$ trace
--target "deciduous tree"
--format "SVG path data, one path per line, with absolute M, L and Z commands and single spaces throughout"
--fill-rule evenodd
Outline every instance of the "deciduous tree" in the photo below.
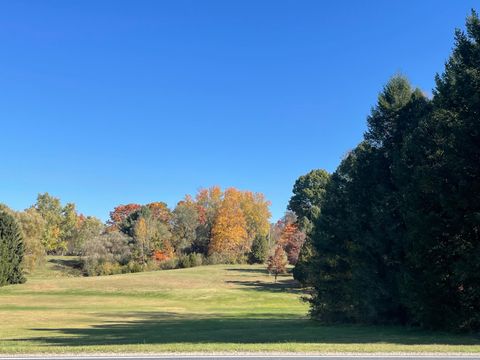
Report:
M 297 262 L 300 251 L 305 241 L 306 236 L 304 232 L 300 230 L 296 223 L 292 223 L 286 225 L 283 229 L 279 242 L 279 245 L 281 245 L 287 254 L 288 262 L 294 266 Z
M 22 232 L 22 236 L 25 248 L 22 267 L 26 272 L 31 272 L 36 268 L 44 263 L 45 257 L 45 250 L 41 240 L 45 230 L 45 221 L 38 212 L 33 208 L 29 208 L 24 211 L 13 213 Z
M 45 221 L 45 228 L 41 238 L 46 251 L 48 254 L 63 253 L 66 249 L 66 243 L 62 237 L 61 225 L 62 223 L 62 208 L 60 200 L 47 193 L 43 193 L 38 195 L 36 204 L 33 206 L 39 213 Z
M 247 232 L 249 240 L 252 241 L 257 236 L 267 236 L 268 234 L 270 225 L 269 220 L 271 215 L 269 210 L 270 202 L 266 200 L 264 195 L 260 193 L 254 193 L 250 191 L 245 191 L 241 193 L 240 203 L 247 225 Z
M 326 189 L 330 176 L 328 172 L 322 169 L 313 170 L 306 174 L 299 177 L 296 181 L 293 187 L 293 195 L 290 200 L 287 208 L 296 214 L 298 223 L 301 230 L 307 233 L 312 229 L 313 224 L 320 215 L 322 205 Z
M 110 212 L 110 218 L 107 223 L 108 223 L 110 230 L 114 231 L 120 229 L 121 225 L 128 217 L 130 215 L 141 208 L 141 205 L 132 203 L 125 205 L 120 205 L 114 208 L 114 210 Z
M 267 268 L 269 272 L 269 273 L 273 274 L 275 279 L 275 283 L 277 282 L 277 278 L 279 274 L 282 274 L 286 272 L 286 267 L 288 262 L 286 254 L 284 250 L 283 251 L 283 247 L 278 245 L 275 249 L 273 255 L 270 256 L 268 260 L 268 264 Z
M 215 220 L 212 231 L 212 236 L 209 249 L 210 254 L 215 253 L 222 254 L 234 258 L 238 258 L 244 255 L 249 249 L 250 245 L 248 237 L 247 226 L 244 214 L 241 207 L 241 192 L 233 188 L 230 188 L 225 191 L 224 198 L 218 210 L 218 214 Z
M 198 249 L 194 249 L 197 238 L 197 229 L 200 224 L 197 206 L 192 202 L 180 201 L 173 211 L 172 228 L 172 234 L 173 246 L 181 251 L 188 249 L 196 250 Z

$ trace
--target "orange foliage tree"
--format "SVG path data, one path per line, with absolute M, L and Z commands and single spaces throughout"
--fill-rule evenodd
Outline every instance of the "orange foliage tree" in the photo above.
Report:
M 126 205 L 120 205 L 114 208 L 114 210 L 110 212 L 110 219 L 108 220 L 109 230 L 117 230 L 119 229 L 119 225 L 131 214 L 141 208 L 141 205 L 137 204 L 128 204 Z
M 168 223 L 171 219 L 171 213 L 166 203 L 162 202 L 153 202 L 146 205 L 149 209 L 150 209 L 152 218 L 156 220 L 163 221 L 161 222 Z
M 288 261 L 292 265 L 297 263 L 300 251 L 305 242 L 306 237 L 305 233 L 301 231 L 296 223 L 287 223 L 283 229 L 279 242 L 279 244 L 285 251 L 287 255 Z
M 241 201 L 242 193 L 234 188 L 230 188 L 225 191 L 223 200 L 218 210 L 218 213 L 212 228 L 212 237 L 209 246 L 209 254 L 217 253 L 233 257 L 244 254 L 249 248 L 249 242 L 247 228 L 247 223 L 241 205 Z
M 275 279 L 275 283 L 279 274 L 282 274 L 286 272 L 287 260 L 288 262 L 287 257 L 284 250 L 283 250 L 282 246 L 278 245 L 275 249 L 274 254 L 269 257 L 267 264 L 267 268 L 269 273 L 274 275 Z
M 169 239 L 165 239 L 162 245 L 162 249 L 158 249 L 153 252 L 153 258 L 157 261 L 163 261 L 168 260 L 174 257 L 174 249 Z

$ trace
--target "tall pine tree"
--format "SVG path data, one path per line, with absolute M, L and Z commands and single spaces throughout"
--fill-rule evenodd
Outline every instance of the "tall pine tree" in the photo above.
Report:
M 476 12 L 467 19 L 466 33 L 457 30 L 455 48 L 442 75 L 437 77 L 433 100 L 429 100 L 418 90 L 413 90 L 403 77 L 395 77 L 386 85 L 368 119 L 368 131 L 363 142 L 348 155 L 331 177 L 319 217 L 312 232 L 312 240 L 315 251 L 309 266 L 314 269 L 311 314 L 324 321 L 347 321 L 371 323 L 408 323 L 430 328 L 443 328 L 459 330 L 479 330 L 480 324 L 480 192 L 480 21 Z
M 423 119 L 415 133 L 405 146 L 404 161 L 409 167 L 411 175 L 403 193 L 406 202 L 405 215 L 407 225 L 408 269 L 404 294 L 414 322 L 426 327 L 464 329 L 480 329 L 480 264 L 477 259 L 480 254 L 480 22 L 477 14 L 473 11 L 466 24 L 466 33 L 457 29 L 455 47 L 442 75 L 437 76 L 431 114 Z
M 25 279 L 22 272 L 21 264 L 24 253 L 24 246 L 21 231 L 13 216 L 3 211 L 0 211 L 0 286 L 11 284 L 23 283 Z

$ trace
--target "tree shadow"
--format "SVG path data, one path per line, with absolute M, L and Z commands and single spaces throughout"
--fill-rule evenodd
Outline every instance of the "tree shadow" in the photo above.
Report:
M 77 258 L 69 258 L 65 259 L 56 258 L 52 259 L 49 259 L 48 262 L 54 264 L 53 270 L 59 271 L 67 275 L 78 276 L 82 276 L 83 274 L 82 266 L 83 264 L 81 259 Z
M 268 273 L 267 269 L 257 268 L 226 268 L 226 271 L 231 272 L 236 271 L 234 272 L 248 273 L 253 274 L 257 274 L 268 275 Z
M 260 291 L 275 292 L 287 292 L 291 293 L 302 294 L 306 293 L 305 289 L 301 288 L 300 284 L 296 281 L 292 279 L 280 279 L 275 283 L 272 277 L 272 282 L 256 281 L 244 281 L 238 280 L 226 281 L 227 283 L 246 287 L 249 289 Z
M 312 320 L 295 318 L 293 314 L 264 314 L 260 316 L 251 314 L 241 318 L 211 314 L 207 317 L 199 317 L 195 315 L 159 312 L 135 312 L 131 313 L 97 314 L 100 324 L 85 328 L 42 328 L 30 329 L 40 334 L 36 337 L 23 339 L 9 339 L 18 342 L 34 342 L 46 346 L 82 346 L 132 344 L 208 343 L 263 344 L 292 342 L 303 343 L 359 344 L 366 343 L 389 343 L 409 345 L 444 344 L 449 345 L 480 345 L 480 339 L 473 336 L 462 336 L 436 332 L 428 332 L 413 328 L 378 326 L 326 326 Z M 111 317 L 115 315 L 133 319 L 118 321 Z

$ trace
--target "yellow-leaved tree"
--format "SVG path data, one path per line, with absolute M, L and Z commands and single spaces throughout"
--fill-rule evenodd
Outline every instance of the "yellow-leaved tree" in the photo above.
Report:
M 223 199 L 219 207 L 218 212 L 212 230 L 212 237 L 209 246 L 209 253 L 212 254 L 216 253 L 228 257 L 232 260 L 246 253 L 249 249 L 250 243 L 247 228 L 247 223 L 241 205 L 242 192 L 234 188 L 230 188 L 225 191 Z
M 249 240 L 252 241 L 257 236 L 268 236 L 270 225 L 269 220 L 271 215 L 269 209 L 270 203 L 262 193 L 256 193 L 249 191 L 245 191 L 241 193 L 241 200 L 240 204 L 247 224 L 247 231 Z
M 139 247 L 139 249 L 140 255 L 139 253 L 141 263 L 144 264 L 146 261 L 146 255 L 149 237 L 149 233 L 147 225 L 145 218 L 141 217 L 137 222 L 134 229 L 135 238 L 138 243 Z

